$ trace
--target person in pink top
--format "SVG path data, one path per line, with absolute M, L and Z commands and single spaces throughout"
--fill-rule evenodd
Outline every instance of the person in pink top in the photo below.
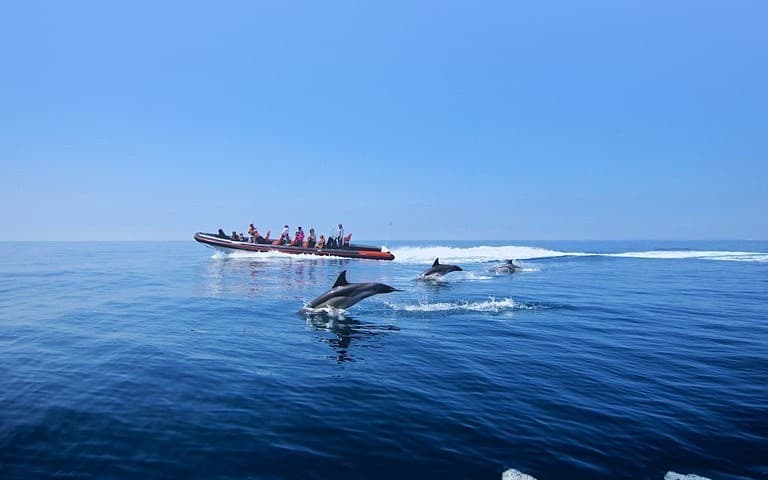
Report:
M 301 226 L 298 226 L 298 228 L 295 234 L 295 236 L 293 244 L 295 246 L 299 246 L 299 247 L 303 246 L 304 237 L 305 235 L 303 231 Z

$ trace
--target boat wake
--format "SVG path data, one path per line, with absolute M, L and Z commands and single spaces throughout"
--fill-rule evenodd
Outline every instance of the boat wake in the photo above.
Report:
M 509 245 L 511 246 L 480 246 L 463 248 L 446 246 L 412 247 L 408 246 L 390 249 L 395 256 L 395 262 L 406 263 L 430 264 L 438 257 L 441 263 L 479 263 L 509 259 L 528 259 L 578 255 L 580 254 L 563 252 L 534 247 Z
M 678 250 L 659 250 L 661 251 L 632 252 L 609 254 L 603 254 L 604 256 L 638 258 L 659 259 L 700 259 L 726 261 L 747 262 L 755 262 L 768 263 L 768 253 L 756 252 L 714 251 Z
M 489 246 L 457 247 L 434 245 L 436 246 L 405 246 L 392 249 L 396 263 L 409 264 L 430 264 L 438 257 L 442 263 L 467 264 L 500 261 L 509 259 L 526 260 L 565 257 L 590 257 L 594 256 L 645 259 L 664 259 L 668 260 L 695 259 L 722 261 L 768 263 L 768 252 L 727 251 L 678 249 L 674 250 L 663 249 L 646 251 L 609 253 L 560 251 L 530 246 L 509 245 L 505 246 Z M 317 259 L 311 256 L 298 256 L 280 252 L 216 251 L 211 258 L 218 259 L 255 259 L 262 260 L 287 259 Z M 537 271 L 532 267 L 528 266 L 522 270 Z M 331 256 L 323 258 L 338 258 Z
M 514 245 L 500 246 L 453 247 L 436 245 L 423 247 L 415 246 L 406 246 L 392 249 L 396 263 L 413 264 L 430 264 L 438 257 L 442 263 L 465 264 L 501 261 L 508 259 L 525 260 L 565 257 L 590 257 L 595 256 L 646 259 L 697 259 L 742 262 L 751 262 L 768 263 L 768 252 L 720 251 L 698 250 L 659 250 L 632 252 L 606 253 L 590 252 L 574 252 L 560 251 L 529 246 L 518 246 Z

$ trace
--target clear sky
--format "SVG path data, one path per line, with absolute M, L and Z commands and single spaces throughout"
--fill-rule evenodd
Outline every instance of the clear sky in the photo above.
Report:
M 195 231 L 246 230 L 249 222 L 276 233 L 285 222 L 328 233 L 340 221 L 358 239 L 768 239 L 768 1 L 656 1 L 404 2 L 310 1 L 306 2 L 4 1 L 0 12 L 0 240 L 189 239 Z

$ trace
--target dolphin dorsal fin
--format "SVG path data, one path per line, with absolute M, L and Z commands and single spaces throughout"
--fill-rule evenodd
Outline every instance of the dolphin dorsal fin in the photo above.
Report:
M 439 265 L 439 258 L 436 258 L 432 266 L 433 267 L 435 267 Z
M 339 274 L 339 275 L 337 279 L 332 288 L 336 288 L 336 287 L 348 285 L 349 283 L 346 278 L 346 269 Z

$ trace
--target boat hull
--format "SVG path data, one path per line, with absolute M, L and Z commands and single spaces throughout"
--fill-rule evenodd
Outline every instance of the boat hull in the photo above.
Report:
M 262 244 L 236 241 L 220 238 L 214 234 L 199 232 L 194 235 L 194 239 L 200 243 L 223 252 L 243 251 L 252 252 L 279 252 L 288 254 L 303 255 L 325 256 L 379 260 L 394 260 L 394 254 L 381 248 L 352 244 L 342 249 L 323 249 L 270 244 Z

